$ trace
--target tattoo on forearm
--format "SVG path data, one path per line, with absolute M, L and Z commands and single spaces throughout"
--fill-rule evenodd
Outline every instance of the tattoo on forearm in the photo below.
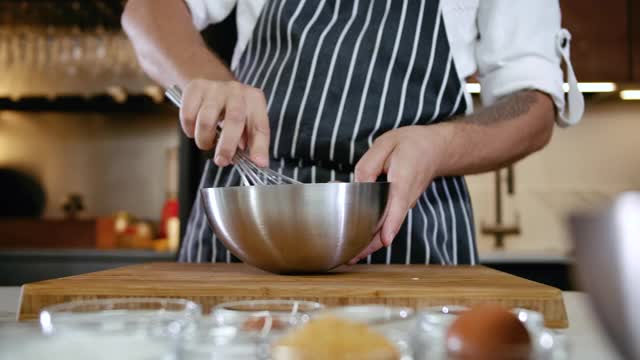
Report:
M 530 111 L 531 107 L 537 102 L 536 92 L 531 90 L 523 90 L 499 100 L 494 104 L 483 109 L 469 116 L 460 118 L 460 120 L 482 125 L 492 125 L 504 121 L 512 119 L 525 114 Z

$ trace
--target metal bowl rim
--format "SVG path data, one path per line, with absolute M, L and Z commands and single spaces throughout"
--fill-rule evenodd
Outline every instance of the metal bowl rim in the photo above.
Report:
M 203 193 L 214 191 L 236 190 L 243 189 L 255 189 L 259 190 L 266 189 L 281 188 L 286 187 L 292 189 L 296 189 L 318 187 L 355 187 L 364 185 L 365 186 L 389 186 L 391 182 L 337 182 L 333 183 L 314 183 L 292 184 L 259 185 L 246 186 L 242 185 L 223 187 L 206 187 L 199 190 Z

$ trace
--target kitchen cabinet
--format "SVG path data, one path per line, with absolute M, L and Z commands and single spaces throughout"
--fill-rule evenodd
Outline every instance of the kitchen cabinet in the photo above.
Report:
M 109 249 L 115 247 L 115 237 L 113 220 L 109 217 L 91 219 L 31 219 L 27 218 L 7 219 L 0 220 L 0 250 L 11 249 L 76 249 L 80 248 Z
M 18 286 L 26 283 L 70 276 L 116 268 L 136 264 L 154 262 L 176 262 L 176 255 L 172 253 L 147 250 L 114 250 L 92 249 L 24 249 L 7 250 L 1 249 L 0 254 L 0 286 Z
M 611 0 L 607 1 L 595 0 L 560 0 L 563 26 L 572 33 L 572 62 L 579 80 L 584 82 L 601 81 L 627 82 L 632 79 L 631 60 L 630 21 L 634 21 L 635 25 L 640 22 L 640 18 L 631 16 L 629 10 L 632 4 L 637 7 L 638 0 Z M 640 50 L 634 49 L 637 54 Z M 636 67 L 640 64 L 636 63 Z

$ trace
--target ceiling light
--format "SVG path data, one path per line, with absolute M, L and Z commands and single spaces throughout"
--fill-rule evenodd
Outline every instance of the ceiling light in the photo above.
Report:
M 620 91 L 620 98 L 624 100 L 640 100 L 640 90 L 622 90 L 624 91 Z
M 613 92 L 617 90 L 617 84 L 610 82 L 582 82 L 578 84 L 578 89 L 583 93 L 608 93 Z M 481 87 L 479 83 L 467 83 L 466 86 L 467 91 L 472 94 L 477 94 L 481 92 Z M 564 92 L 569 92 L 569 84 L 564 82 L 563 87 Z
M 608 93 L 616 91 L 618 87 L 615 83 L 609 82 L 586 82 L 584 83 L 578 83 L 578 90 L 583 93 Z M 481 89 L 480 84 L 476 83 L 467 83 L 467 91 L 471 94 L 479 94 Z M 569 92 L 569 84 L 565 83 L 561 85 L 564 92 Z
M 579 82 L 578 85 L 578 89 L 583 93 L 607 93 L 616 91 L 617 87 L 615 83 L 607 82 Z M 569 86 L 568 82 L 563 84 L 563 89 L 565 92 L 569 92 Z
M 480 93 L 481 87 L 479 83 L 467 83 L 466 86 L 466 88 L 469 93 L 476 94 Z

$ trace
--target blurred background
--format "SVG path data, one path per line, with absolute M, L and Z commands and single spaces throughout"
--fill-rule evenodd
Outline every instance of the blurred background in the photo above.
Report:
M 0 5 L 0 285 L 11 285 L 148 261 L 174 261 L 205 159 L 179 129 L 176 110 L 163 98 L 163 90 L 145 76 L 138 65 L 132 48 L 120 27 L 121 0 L 78 1 L 66 0 L 1 0 Z M 568 213 L 598 206 L 622 191 L 640 188 L 640 167 L 634 165 L 640 149 L 640 0 L 561 0 L 564 26 L 572 32 L 572 61 L 586 99 L 586 114 L 581 124 L 571 129 L 557 129 L 549 147 L 505 170 L 467 178 L 473 199 L 481 262 L 490 266 L 558 287 L 571 290 L 572 243 L 565 225 Z M 225 22 L 206 29 L 202 34 L 212 48 L 228 62 L 236 39 L 234 13 Z M 477 95 L 480 86 L 470 82 L 468 90 Z

